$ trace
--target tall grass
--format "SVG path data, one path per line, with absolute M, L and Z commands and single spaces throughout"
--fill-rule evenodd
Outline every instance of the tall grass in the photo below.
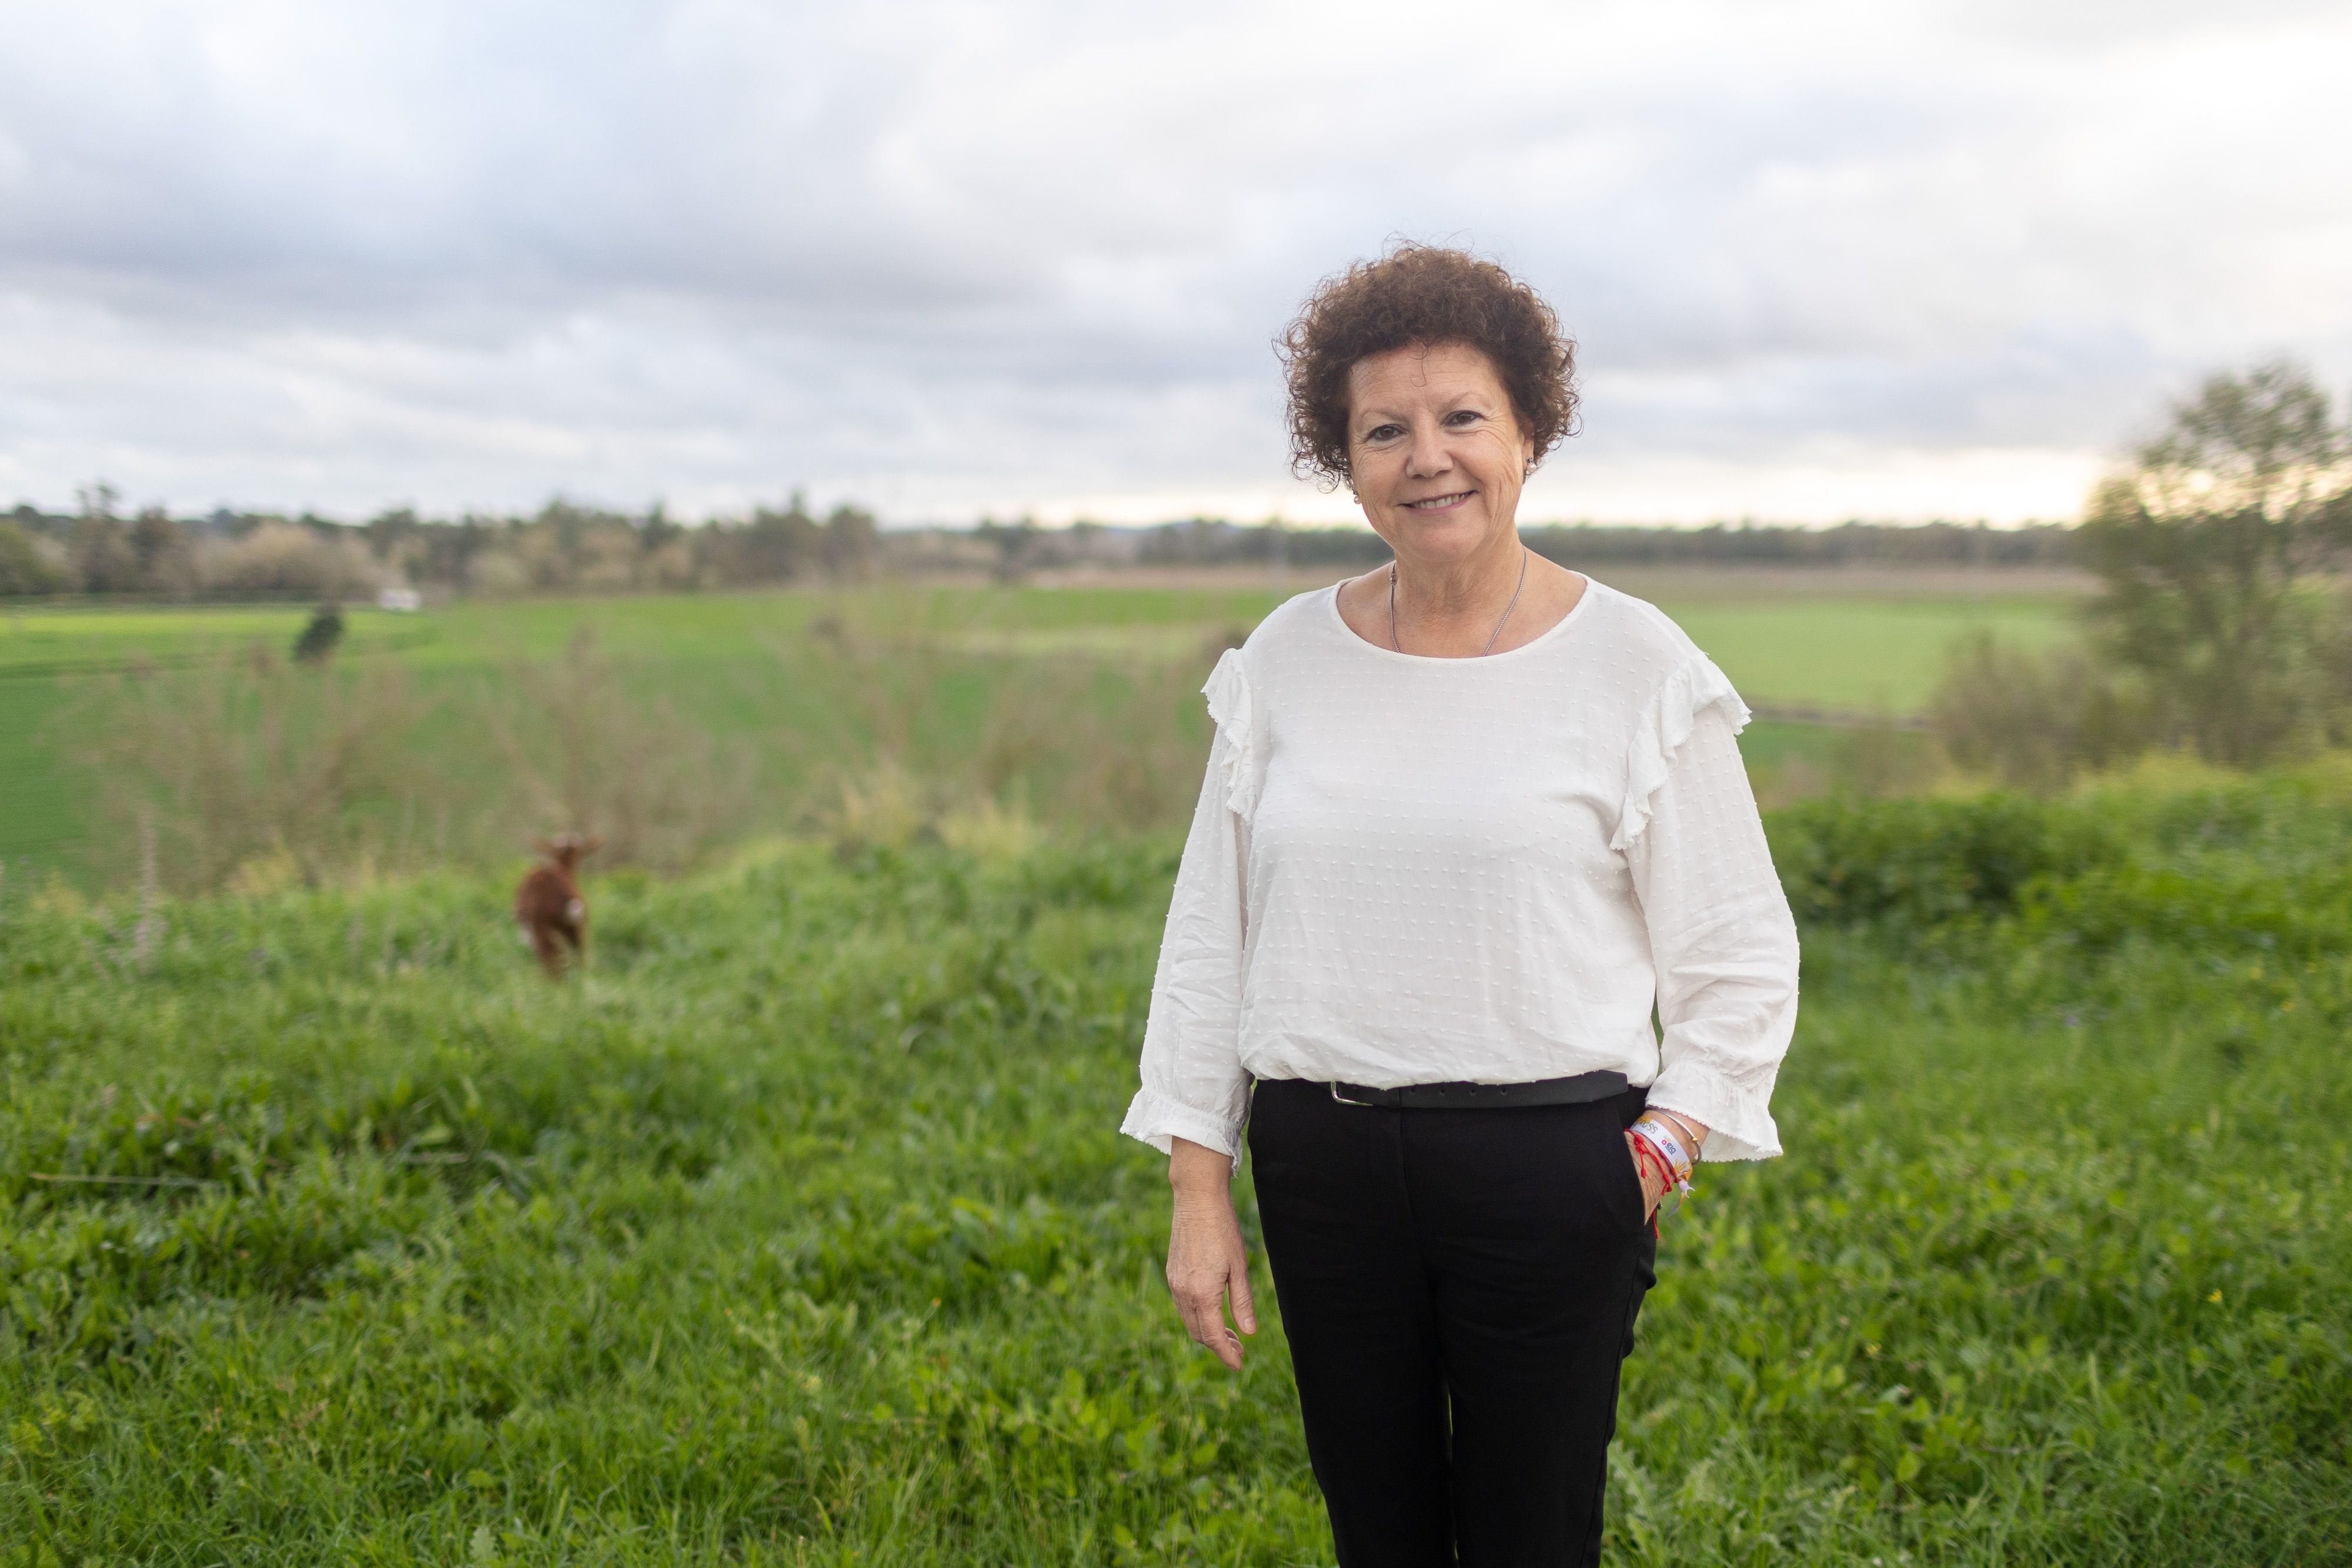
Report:
M 1196 794 L 1210 733 L 1198 689 L 1218 654 L 1247 633 L 1243 623 L 1058 623 L 1050 612 L 1095 613 L 1083 605 L 1021 603 L 1018 627 L 991 626 L 968 600 L 877 591 L 793 608 L 807 614 L 746 637 L 739 627 L 706 644 L 616 623 L 604 639 L 578 630 L 490 664 L 406 667 L 363 653 L 329 670 L 290 667 L 271 650 L 100 678 L 48 731 L 97 788 L 97 882 L 121 886 L 135 879 L 138 823 L 157 823 L 164 883 L 182 892 L 351 883 L 440 866 L 508 866 L 534 838 L 566 830 L 602 834 L 601 864 L 678 872 L 706 865 L 748 836 L 781 832 L 834 838 L 850 852 L 866 843 L 904 844 L 992 821 L 1019 836 L 1163 831 L 1182 823 Z M 1778 802 L 1831 791 L 1888 795 L 1923 787 L 1937 765 L 1922 735 L 1879 725 L 1831 729 L 1763 721 L 1743 739 L 1760 796 Z
M 383 852 L 384 819 L 413 821 L 421 793 L 404 749 L 424 710 L 404 670 L 372 664 L 344 680 L 261 654 L 178 672 L 112 677 L 65 721 L 86 772 L 98 784 L 106 834 L 100 859 L 120 876 L 158 868 L 180 889 L 208 890 L 266 861 L 280 864 L 289 877 L 311 882 Z
M 595 880 L 599 963 L 579 985 L 548 988 L 506 930 L 501 883 L 447 872 L 396 885 L 160 902 L 147 964 L 132 962 L 131 901 L 78 910 L 11 897 L 0 918 L 0 1542 L 37 1563 L 1322 1563 L 1330 1552 L 1299 1444 L 1278 1321 L 1231 1378 L 1182 1339 L 1158 1279 L 1167 1198 L 1160 1161 L 1113 1132 L 1130 1079 L 1175 844 L 1154 835 L 1070 845 L 775 846 L 677 882 L 625 873 Z M 2326 772 L 2138 784 L 2083 800 L 1814 803 L 1769 824 L 1807 936 L 1806 1011 L 1777 1100 L 1789 1157 L 1717 1172 L 1671 1227 L 1628 1376 L 1612 1486 L 1612 1561 L 1665 1563 L 2346 1561 L 2352 1553 L 2352 1159 L 2341 1044 L 2352 1018 L 2352 779 Z
M 518 661 L 502 679 L 478 694 L 473 719 L 494 743 L 506 790 L 504 817 L 518 828 L 525 821 L 598 834 L 606 863 L 675 871 L 695 864 L 719 845 L 739 839 L 756 820 L 753 750 L 740 736 L 722 736 L 685 717 L 668 693 L 633 690 L 626 668 L 597 648 L 593 633 L 583 631 L 553 662 Z
M 1148 829 L 1180 821 L 1196 789 L 1207 729 L 1196 693 L 1216 645 L 1001 652 L 927 622 L 921 600 L 872 594 L 814 619 L 807 633 L 770 638 L 764 654 L 710 666 L 610 652 L 584 630 L 551 656 L 513 656 L 495 674 L 417 674 L 373 660 L 324 670 L 294 665 L 262 649 L 178 668 L 139 670 L 98 680 L 53 729 L 98 789 L 100 880 L 121 885 L 137 876 L 140 824 L 153 825 L 165 883 L 183 892 L 312 886 L 444 866 L 508 864 L 534 837 L 569 830 L 602 835 L 601 863 L 682 872 L 761 831 L 831 834 L 848 851 L 998 821 L 1007 831 Z

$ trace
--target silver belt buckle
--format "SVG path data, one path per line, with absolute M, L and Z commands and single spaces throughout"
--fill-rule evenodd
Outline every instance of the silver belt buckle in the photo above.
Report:
M 1331 1097 L 1338 1103 L 1360 1108 L 1378 1108 L 1370 1103 L 1354 1100 L 1342 1096 L 1339 1092 L 1339 1081 L 1328 1081 L 1328 1087 Z

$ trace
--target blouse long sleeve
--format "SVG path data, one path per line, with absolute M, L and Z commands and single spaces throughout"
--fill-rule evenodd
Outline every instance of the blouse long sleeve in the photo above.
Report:
M 1690 1116 L 1711 1129 L 1704 1149 L 1706 1159 L 1756 1159 L 1777 1155 L 1781 1148 L 1769 1103 L 1778 1070 L 1792 1038 L 1798 997 L 1798 941 L 1792 915 L 1774 869 L 1735 736 L 1747 713 L 1724 682 L 1718 694 L 1703 690 L 1685 707 L 1681 728 L 1664 758 L 1663 777 L 1647 794 L 1647 820 L 1633 822 L 1626 859 L 1650 937 L 1657 985 L 1661 1070 L 1650 1091 L 1649 1103 Z
M 1211 682 L 1212 712 L 1220 723 L 1178 873 L 1157 967 L 1140 1060 L 1141 1088 L 1132 1101 L 1120 1130 L 1168 1154 L 1174 1135 L 1239 1158 L 1251 1079 L 1239 1060 L 1244 932 L 1244 882 L 1248 837 L 1236 782 L 1246 773 L 1249 718 L 1235 653 L 1228 653 Z

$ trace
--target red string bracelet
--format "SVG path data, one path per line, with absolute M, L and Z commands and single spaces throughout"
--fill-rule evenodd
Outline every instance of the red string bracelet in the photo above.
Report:
M 1645 1174 L 1654 1168 L 1660 1178 L 1661 1196 L 1675 1185 L 1671 1166 L 1648 1140 L 1634 1134 L 1633 1139 L 1636 1155 L 1637 1170 Z
M 1688 1186 L 1676 1176 L 1672 1162 L 1650 1139 L 1638 1131 L 1628 1129 L 1636 1156 L 1637 1172 L 1654 1167 L 1660 1176 L 1661 1191 L 1652 1212 L 1651 1226 L 1655 1233 L 1659 1210 L 1664 1209 L 1666 1195 L 1679 1190 L 1687 1193 Z M 1648 1198 L 1645 1184 L 1644 1199 Z

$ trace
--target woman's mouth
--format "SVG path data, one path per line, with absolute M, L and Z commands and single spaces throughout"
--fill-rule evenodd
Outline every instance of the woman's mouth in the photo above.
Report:
M 1427 513 L 1446 510 L 1466 502 L 1474 492 L 1463 491 L 1403 504 L 1406 509 Z

